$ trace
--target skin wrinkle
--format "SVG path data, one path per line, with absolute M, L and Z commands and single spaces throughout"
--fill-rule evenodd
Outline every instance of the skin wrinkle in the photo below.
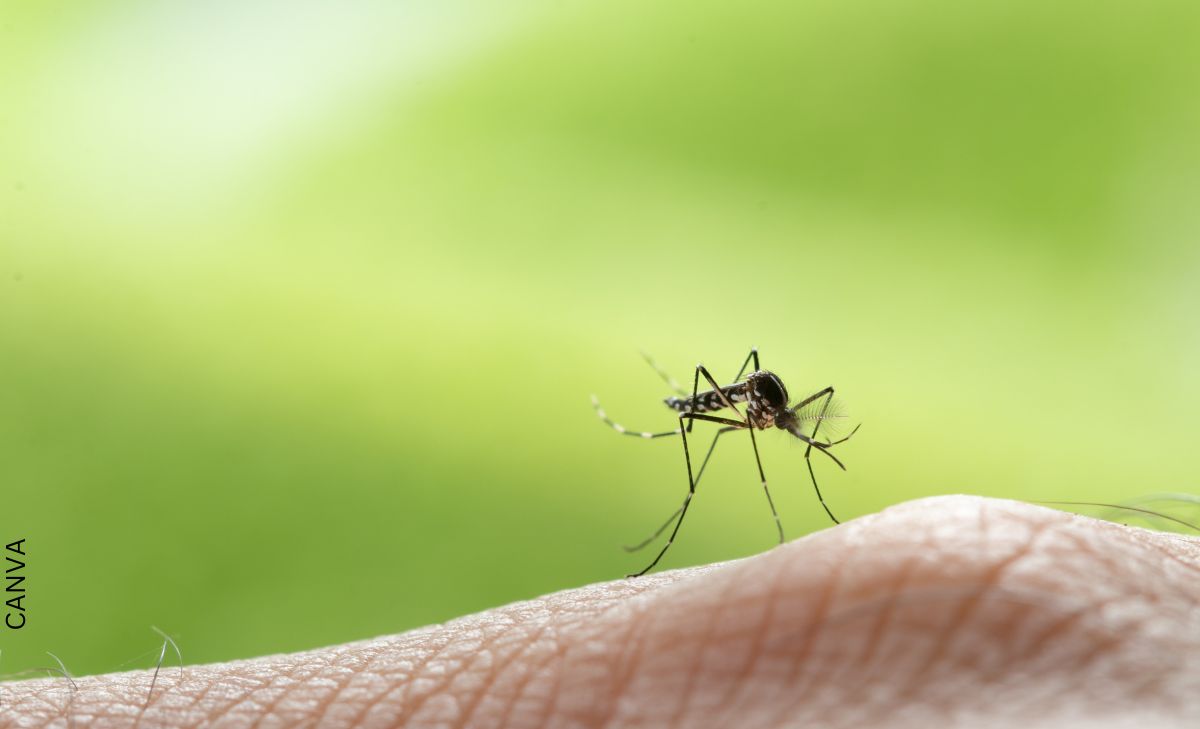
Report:
M 215 715 L 229 722 L 248 714 L 246 721 L 260 726 L 270 719 L 277 722 L 275 707 L 287 699 L 290 692 L 307 687 L 305 682 L 316 678 L 329 658 L 319 651 L 309 651 L 296 656 L 277 657 L 262 663 L 245 664 L 253 673 L 242 672 L 230 677 L 218 677 L 202 695 L 202 701 L 207 700 L 213 694 L 217 694 L 217 705 L 203 712 L 207 716 Z M 236 689 L 236 694 L 226 698 L 220 696 L 229 688 Z M 272 670 L 269 678 L 264 676 L 266 667 L 274 669 L 277 665 L 282 671 Z M 280 676 L 286 677 L 287 681 L 280 685 Z M 295 677 L 292 671 L 299 671 L 302 677 Z M 311 667 L 306 663 L 305 658 L 314 663 Z M 344 649 L 334 649 L 338 653 Z M 358 650 L 365 646 L 358 645 Z
M 1163 699 L 1156 694 L 1151 692 L 1150 688 L 1160 686 L 1162 680 L 1161 676 L 1155 675 L 1149 675 L 1142 677 L 1142 681 L 1133 683 L 1127 691 L 1132 699 L 1136 701 L 1142 699 L 1160 701 Z M 1177 698 L 1173 703 L 1182 708 L 1184 703 Z
M 589 609 L 581 613 L 566 612 L 562 630 L 584 623 L 594 616 L 620 609 L 638 601 L 639 596 L 677 580 L 678 576 L 673 575 L 666 578 L 648 578 L 643 582 L 632 586 L 628 583 L 611 583 L 600 588 L 604 597 L 588 605 Z M 539 658 L 534 668 L 525 671 L 504 708 L 501 721 L 497 726 L 506 726 L 518 702 L 525 697 L 528 686 L 557 656 L 557 651 L 552 651 Z M 541 634 L 536 639 L 528 643 L 521 651 L 522 657 L 528 655 L 534 649 L 545 649 L 540 643 Z M 553 611 L 547 609 L 545 627 L 552 628 Z M 552 716 L 552 710 L 548 709 L 542 712 L 544 720 L 548 721 Z M 556 646 L 562 644 L 556 640 Z M 575 600 L 572 607 L 577 607 Z
M 1094 613 L 1094 602 L 1092 611 L 1079 611 L 1067 615 L 1046 627 L 1040 636 L 1035 636 L 1031 647 L 1027 646 L 1024 653 L 1038 653 L 1040 643 L 1045 639 L 1051 636 L 1062 637 L 1061 633 L 1072 623 L 1077 622 L 1080 618 Z M 1101 640 L 1092 642 L 1093 648 L 1089 649 L 1082 657 L 1076 656 L 1068 658 L 1073 664 L 1084 665 L 1108 651 L 1112 651 L 1120 644 L 1121 638 L 1113 638 L 1111 634 Z M 1083 547 L 1084 543 L 1072 537 L 1071 541 L 1078 547 Z M 1096 573 L 1095 568 L 1086 572 Z
M 889 626 L 902 595 L 900 589 L 908 584 L 921 561 L 921 553 L 935 550 L 936 546 L 931 535 L 926 535 L 913 555 L 899 563 L 895 582 L 889 589 L 884 591 L 884 598 L 879 601 L 879 617 L 869 632 L 863 653 L 857 660 L 847 662 L 845 667 L 836 674 L 827 674 L 827 682 L 836 685 L 864 686 L 859 674 L 875 669 L 871 660 L 877 653 L 883 630 Z M 831 619 L 835 625 L 848 611 L 842 610 L 839 616 Z M 853 700 L 856 694 L 851 694 L 842 704 Z
M 282 684 L 276 694 L 262 709 L 250 729 L 260 729 L 265 721 L 270 718 L 275 718 L 275 711 L 292 692 L 299 688 L 306 688 L 306 684 L 321 672 L 321 665 L 310 668 L 306 666 L 300 669 L 301 677 L 289 676 L 283 677 L 275 676 L 267 688 L 273 688 L 283 678 Z
M 846 564 L 856 559 L 861 550 L 861 540 L 850 538 L 844 545 L 844 559 L 831 565 L 829 574 L 817 596 L 812 617 L 808 621 L 803 640 L 791 663 L 787 676 L 780 684 L 777 693 L 791 691 L 794 698 L 791 705 L 784 701 L 779 701 L 780 709 L 774 717 L 772 723 L 782 722 L 787 715 L 793 711 L 792 706 L 801 706 L 811 693 L 815 678 L 796 686 L 803 675 L 803 667 L 816 646 L 822 626 L 826 624 L 837 594 L 843 583 Z M 880 515 L 871 515 L 851 523 L 852 528 L 851 537 L 869 528 L 878 521 Z
M 764 613 L 759 623 L 759 627 L 754 633 L 746 661 L 737 671 L 738 675 L 751 676 L 755 675 L 753 669 L 759 662 L 767 636 L 774 621 L 776 608 L 781 599 L 781 593 L 784 588 L 784 580 L 773 580 L 764 598 Z M 716 706 L 729 706 L 737 689 L 736 683 L 730 682 L 725 688 L 720 699 L 716 702 Z
M 1157 543 L 1150 540 L 1150 534 L 1115 524 L 1099 524 L 1100 528 L 1108 529 L 1113 536 L 1139 547 L 1139 554 L 1144 554 L 1146 565 L 1160 566 L 1165 562 L 1195 576 L 1200 576 L 1200 560 L 1196 559 L 1200 551 L 1200 541 L 1189 537 L 1186 543 L 1190 549 L 1185 553 L 1178 552 L 1174 543 L 1169 548 L 1163 543 Z M 1179 580 L 1167 580 L 1166 585 L 1184 584 Z
M 569 619 L 563 630 L 580 622 L 598 620 L 605 616 L 623 611 L 630 614 L 626 622 L 625 636 L 633 634 L 645 624 L 642 607 L 650 595 L 669 586 L 700 576 L 720 566 L 704 566 L 632 580 L 620 580 L 600 586 L 606 595 L 617 596 L 609 600 L 599 602 L 598 607 L 587 610 L 585 614 Z M 609 672 L 616 675 L 614 682 L 614 695 L 619 695 L 623 672 L 620 664 L 630 652 L 636 652 L 641 649 L 641 641 L 626 639 L 619 642 L 621 655 L 617 657 L 618 666 Z M 530 681 L 535 680 L 557 655 L 553 652 L 539 662 L 538 667 L 528 673 L 527 679 L 521 682 L 520 691 L 505 710 L 506 716 L 526 694 Z M 613 700 L 608 710 L 617 712 L 617 702 Z M 547 707 L 547 720 L 553 710 L 553 704 Z M 595 725 L 605 725 L 609 719 L 605 719 Z
M 618 698 L 610 701 L 600 716 L 600 721 L 596 722 L 597 727 L 610 727 L 617 719 L 617 713 L 620 709 L 620 697 L 624 697 L 634 676 L 634 668 L 640 660 L 642 647 L 646 642 L 646 634 L 649 624 L 644 618 L 646 598 L 631 601 L 629 608 L 631 614 L 624 624 L 630 626 L 625 629 L 624 639 L 613 672 L 613 695 Z
M 551 624 L 549 618 L 544 616 L 530 639 L 513 648 L 502 661 L 494 662 L 489 674 L 462 712 L 461 721 L 456 724 L 457 729 L 466 729 L 482 703 L 504 672 L 519 659 L 525 656 L 528 650 L 537 645 L 544 637 Z M 514 621 L 506 626 L 510 634 L 515 630 L 520 630 L 524 627 Z M 497 636 L 497 640 L 505 636 Z
M 818 594 L 813 616 L 808 622 L 803 641 L 792 662 L 788 677 L 780 686 L 780 690 L 786 691 L 788 687 L 794 686 L 802 676 L 803 667 L 819 640 L 821 627 L 826 623 L 837 593 L 841 585 L 844 573 L 842 565 L 836 564 L 826 582 L 825 588 Z M 813 686 L 813 680 L 807 680 L 794 691 L 794 702 L 799 705 L 809 696 Z M 858 545 L 854 545 L 849 555 L 851 559 L 857 550 Z
M 644 599 L 633 603 L 634 614 L 630 622 L 631 628 L 629 632 L 630 648 L 617 674 L 614 693 L 614 700 L 610 702 L 609 711 L 597 725 L 601 727 L 612 727 L 619 717 L 623 697 L 627 694 L 636 670 L 636 666 L 640 663 L 642 652 L 646 642 L 646 634 L 649 628 Z
M 212 681 L 201 689 L 201 692 L 192 703 L 193 707 L 199 709 L 208 698 L 212 694 L 219 688 L 224 687 L 225 679 L 218 679 Z M 232 702 L 223 707 L 218 714 L 219 717 L 228 713 L 239 702 Z M 237 680 L 247 680 L 244 676 L 236 675 L 231 678 Z
M 443 624 L 441 633 L 429 635 L 436 640 L 422 642 L 422 647 L 425 647 L 424 643 L 433 643 L 418 658 L 414 665 L 406 671 L 401 683 L 385 692 L 374 705 L 368 707 L 368 713 L 378 706 L 391 705 L 397 707 L 395 720 L 398 724 L 407 714 L 412 715 L 406 703 L 420 677 L 423 670 L 457 640 L 458 636 L 456 629 L 460 623 L 464 624 L 474 616 Z
M 587 610 L 578 611 L 579 601 L 574 600 L 567 611 L 557 611 L 566 616 L 562 630 L 591 618 L 595 614 L 602 614 L 637 600 L 638 596 L 670 584 L 688 575 L 684 574 L 657 576 L 634 583 L 623 581 L 586 589 L 598 599 L 585 603 Z M 555 658 L 555 654 L 551 652 L 538 660 L 534 669 L 527 672 L 505 710 L 507 717 L 523 696 L 529 682 L 536 678 Z M 554 620 L 559 618 L 554 605 L 547 600 L 553 600 L 554 595 L 537 603 L 546 602 L 550 606 L 544 609 L 546 627 L 554 628 Z M 522 651 L 526 654 L 534 649 L 541 650 L 545 648 L 536 640 L 529 643 Z M 524 607 L 532 603 L 519 603 L 513 607 L 500 609 L 507 613 L 518 612 Z M 550 713 L 548 709 L 544 714 L 549 719 Z
M 996 665 L 1005 665 L 1008 670 L 995 681 L 996 695 L 984 697 L 975 710 L 1015 712 L 1021 707 L 1033 707 L 1037 705 L 1038 698 L 1023 691 L 1018 700 L 1006 695 L 1002 701 L 997 698 L 1003 694 L 1006 680 L 1014 668 L 1021 670 L 1037 666 L 1037 659 L 1045 656 L 1026 656 L 1017 651 L 1006 641 L 1000 640 L 996 643 L 1000 650 L 999 659 L 994 661 Z M 969 652 L 961 652 L 943 664 L 939 675 L 956 674 L 967 677 L 971 683 L 984 683 L 988 674 L 987 665 Z M 920 691 L 913 695 L 920 696 L 927 703 L 946 706 L 952 702 L 957 688 L 933 677 L 922 686 Z M 959 627 L 967 634 L 990 632 L 988 622 L 981 621 L 982 625 L 974 629 L 968 624 Z M 988 605 L 977 603 L 975 607 L 977 617 L 982 610 L 995 609 L 995 602 Z M 997 629 L 996 633 L 999 637 L 1005 635 Z
M 553 669 L 562 665 L 563 657 L 559 655 L 557 642 L 550 650 L 544 650 L 529 671 L 528 679 L 522 682 L 521 689 L 514 705 L 514 715 L 524 717 L 517 725 L 524 727 L 548 727 L 554 715 L 554 703 L 558 696 L 552 694 L 560 684 L 560 676 L 551 674 Z M 549 680 L 551 688 L 545 688 Z M 517 707 L 522 707 L 520 714 Z
M 1140 557 L 1143 550 L 1138 549 L 1136 554 L 1124 554 L 1120 561 L 1111 558 L 1101 550 L 1096 549 L 1093 540 L 1084 538 L 1074 530 L 1068 528 L 1064 528 L 1059 531 L 1060 536 L 1071 543 L 1073 549 L 1066 550 L 1065 554 L 1077 559 L 1085 558 L 1092 563 L 1099 562 L 1100 573 L 1110 575 L 1131 572 L 1126 568 L 1129 561 Z M 1121 538 L 1119 533 L 1113 532 L 1110 536 L 1116 538 Z
M 428 701 L 432 697 L 439 695 L 448 685 L 456 674 L 448 670 L 443 672 L 438 680 L 434 681 L 434 685 L 413 698 L 413 703 L 407 707 L 401 706 L 401 713 L 397 718 L 397 722 L 402 724 L 412 719 Z M 450 653 L 460 651 L 465 647 L 461 644 L 463 636 L 458 634 L 445 642 L 436 650 L 421 662 L 408 685 L 411 689 L 416 680 L 420 679 L 435 664 Z M 478 619 L 473 616 L 460 622 L 464 624 L 477 625 Z M 472 642 L 477 645 L 482 643 L 482 634 L 478 639 L 472 638 Z M 472 627 L 473 632 L 483 633 L 478 627 Z M 403 696 L 408 699 L 408 692 Z
M 560 670 L 554 673 L 553 686 L 550 696 L 550 703 L 545 713 L 546 717 L 543 727 L 548 726 L 551 720 L 558 716 L 558 704 L 561 697 L 564 671 Z M 549 653 L 550 660 L 554 662 L 560 668 L 566 664 L 568 651 L 568 646 L 555 632 L 554 650 Z M 545 670 L 544 666 L 539 672 Z
M 339 681 L 338 678 L 328 676 L 331 668 L 338 666 L 338 659 L 345 654 L 341 651 L 334 651 L 323 667 L 312 675 L 319 676 L 332 683 L 333 687 L 323 687 L 323 693 L 315 698 L 313 702 L 320 714 L 310 719 L 312 725 L 317 725 L 330 708 L 334 704 L 344 695 L 344 691 L 354 674 L 349 674 L 350 677 L 343 681 Z M 285 695 L 293 695 L 296 688 L 305 688 L 302 684 L 298 683 L 285 689 Z M 283 703 L 282 699 L 279 704 Z
M 536 685 L 539 679 L 543 678 L 550 667 L 561 663 L 562 658 L 558 651 L 558 645 L 557 640 L 553 650 L 543 650 L 541 655 L 530 670 L 527 679 L 521 682 L 520 691 L 513 705 L 514 709 L 522 700 L 530 697 L 529 690 Z M 553 706 L 556 696 L 551 695 L 547 698 L 538 699 L 540 705 L 536 710 L 540 720 L 537 724 L 538 727 L 546 727 L 554 717 Z M 555 686 L 559 685 L 560 677 L 555 677 Z M 499 726 L 507 726 L 507 721 Z
M 1029 623 L 1035 609 L 1028 603 L 1017 601 L 1009 606 L 997 628 L 996 633 L 1002 635 L 1010 636 L 1010 643 L 1016 655 L 1027 655 L 1036 656 L 1042 653 L 1036 644 L 1030 645 L 1027 640 L 1022 651 L 1022 642 L 1011 636 L 1018 636 L 1020 632 L 1019 628 Z M 999 661 L 997 665 L 989 671 L 981 672 L 981 682 L 985 683 L 1002 681 L 1006 667 Z M 1073 614 L 1068 613 L 1068 621 L 1064 623 L 1060 622 L 1058 629 L 1064 630 L 1072 624 Z
M 53 681 L 46 679 L 34 679 L 24 682 L 26 685 L 30 686 L 30 698 L 40 703 L 43 708 L 48 712 L 56 711 L 56 704 L 45 697 L 49 691 Z M 14 699 L 9 703 L 16 705 L 16 700 Z
M 565 660 L 565 647 L 557 628 L 552 625 L 546 630 L 550 640 L 550 649 L 546 651 L 543 645 L 543 657 L 537 664 L 530 681 L 525 683 L 524 687 L 526 691 L 553 666 L 562 666 Z M 548 703 L 544 702 L 540 712 L 542 720 L 538 726 L 545 727 L 557 716 L 556 707 L 561 694 L 562 670 L 552 674 L 552 687 L 549 693 Z
M 138 729 L 144 716 L 150 709 L 154 700 L 154 697 L 152 693 L 148 693 L 147 696 L 146 701 L 142 704 L 134 721 L 134 729 Z M 154 683 L 152 683 L 150 687 L 154 687 Z M 159 694 L 165 693 L 165 688 L 164 691 Z
M 1200 655 L 1192 649 L 1200 638 L 1199 587 L 1191 578 L 1200 559 L 1200 543 L 1142 532 L 1026 506 L 960 498 L 930 500 L 889 510 L 863 525 L 855 521 L 744 561 L 647 580 L 631 580 L 552 596 L 406 635 L 287 656 L 191 668 L 186 685 L 155 693 L 143 725 L 306 726 L 321 722 L 333 729 L 351 714 L 369 726 L 399 726 L 413 682 L 429 678 L 431 662 L 444 653 L 448 682 L 419 686 L 431 710 L 451 698 L 475 709 L 454 723 L 481 729 L 502 715 L 513 729 L 651 725 L 657 704 L 672 707 L 690 689 L 680 725 L 691 727 L 728 726 L 733 715 L 745 729 L 923 726 L 1065 728 L 1090 717 L 1089 726 L 1189 726 L 1182 711 L 1198 708 Z M 130 727 L 144 701 L 149 671 L 81 680 L 71 712 L 64 713 L 61 679 L 6 685 L 0 726 Z M 716 638 L 698 654 L 709 657 L 724 641 L 747 674 L 742 681 L 722 664 L 681 681 L 661 681 L 657 671 L 680 671 L 697 652 L 684 642 Z M 931 666 L 927 678 L 906 700 L 889 693 L 913 656 Z M 533 662 L 519 689 L 537 701 L 493 702 L 506 678 Z M 466 660 L 482 635 L 484 646 L 514 650 L 484 669 Z M 957 615 L 963 615 L 935 667 L 926 658 L 926 648 Z M 719 629 L 706 637 L 684 616 L 707 608 Z M 996 566 L 1024 539 L 1029 554 L 995 573 Z M 558 636 L 551 647 L 534 639 L 545 620 Z M 708 696 L 730 696 L 726 715 L 711 710 Z M 673 641 L 685 649 L 675 654 L 647 655 L 647 651 Z M 487 670 L 488 684 L 455 678 Z M 982 536 L 975 520 L 986 510 L 988 533 Z
M 269 720 L 274 725 L 278 724 L 282 705 L 292 691 L 303 688 L 319 674 L 320 666 L 303 665 L 294 669 L 298 675 L 274 676 L 267 685 L 260 689 L 255 696 L 249 698 L 238 705 L 251 704 L 253 719 L 250 725 L 251 729 L 259 729 Z
M 856 675 L 848 674 L 850 667 L 846 667 L 841 671 L 841 675 L 831 678 L 827 675 L 823 685 L 843 686 L 858 686 L 858 680 Z M 949 547 L 951 544 L 941 544 L 942 538 L 935 535 L 931 535 L 918 547 L 917 552 L 922 553 L 931 552 L 940 555 L 947 551 L 942 547 Z M 845 614 L 847 609 L 838 609 L 834 615 L 826 616 L 821 624 L 828 629 L 830 623 L 839 622 L 838 614 Z M 810 690 L 806 688 L 802 695 L 798 692 L 796 703 L 797 706 L 802 706 L 810 702 L 809 697 Z M 920 682 L 910 682 L 910 693 L 906 694 L 911 699 L 915 699 L 919 697 L 919 693 L 914 694 L 920 686 Z M 882 519 L 890 517 L 894 518 L 896 514 L 895 510 L 890 510 L 879 515 L 875 518 Z M 774 721 L 777 723 L 787 716 L 787 710 L 780 712 Z M 994 572 L 998 576 L 1003 567 L 1003 561 L 1002 564 L 991 568 L 991 572 Z M 803 651 L 797 664 L 803 664 L 804 659 L 808 656 L 808 651 Z M 978 598 L 978 594 L 982 594 L 983 590 L 982 585 L 974 593 L 974 597 Z M 1022 554 L 1020 549 L 1014 555 L 1009 555 L 1009 560 L 1012 560 L 1013 556 Z M 847 559 L 843 564 L 852 564 L 855 559 Z M 960 615 L 959 620 L 965 615 L 964 610 L 959 610 Z M 932 665 L 932 659 L 926 659 L 926 665 Z M 884 547 L 880 544 L 874 544 L 874 547 Z M 853 558 L 857 558 L 858 554 L 857 551 Z M 934 576 L 940 579 L 945 579 L 940 576 Z M 786 682 L 790 685 L 794 680 Z M 863 530 L 867 530 L 865 524 Z M 935 652 L 938 646 L 935 646 Z M 847 608 L 852 610 L 855 608 Z
M 888 590 L 891 599 L 885 601 L 868 635 L 864 651 L 853 663 L 862 666 L 872 666 L 876 655 L 883 639 L 885 630 L 889 624 L 896 605 L 896 597 L 902 593 L 904 586 L 911 577 L 919 562 L 919 558 L 915 556 L 902 562 Z
M 72 725 L 72 718 L 68 713 L 73 707 L 75 694 L 79 693 L 77 687 L 71 685 L 71 682 L 66 677 L 62 677 L 63 682 L 65 682 L 67 695 L 65 699 L 61 702 L 54 702 L 48 699 L 44 699 L 54 713 L 52 722 L 59 719 L 64 720 L 69 729 Z M 45 693 L 50 693 L 49 688 Z
M 339 650 L 333 662 L 341 667 L 340 658 L 345 657 L 349 658 L 351 670 L 347 671 L 345 680 L 340 683 L 338 689 L 332 693 L 331 699 L 325 703 L 315 721 L 314 726 L 324 726 L 326 721 L 332 721 L 331 716 L 335 710 L 341 712 L 347 707 L 341 701 L 355 684 L 364 677 L 369 678 L 375 675 L 375 662 L 380 652 L 368 646 L 362 656 L 356 656 L 352 652 Z M 355 711 L 353 717 L 342 725 L 350 727 L 357 726 L 369 708 L 371 699 L 362 700 L 364 706 Z
M 964 672 L 971 675 L 978 674 L 980 667 L 975 656 L 970 653 L 959 653 L 940 666 L 941 673 L 922 682 L 907 682 L 885 697 L 885 701 L 899 699 L 896 703 L 902 706 L 925 706 L 954 705 L 946 700 L 960 691 L 960 685 L 957 681 Z M 876 703 L 878 698 L 866 692 L 874 676 L 877 680 L 881 673 L 874 666 L 859 676 L 848 676 L 843 685 L 851 686 L 849 692 L 840 697 L 840 704 L 847 710 L 839 712 L 837 726 L 860 726 L 872 723 L 871 717 L 878 716 L 881 709 Z M 900 613 L 893 623 L 897 632 L 908 629 L 925 631 L 935 606 L 947 601 L 945 597 L 918 594 L 906 596 L 913 599 L 878 601 L 892 604 L 893 613 Z M 956 593 L 947 604 L 952 615 L 957 611 L 953 609 L 964 599 L 973 597 L 979 593 L 979 587 L 973 586 L 961 591 L 956 589 Z M 918 626 L 906 625 L 906 616 L 910 621 L 914 616 L 905 614 L 905 610 L 919 610 Z M 882 675 L 902 673 L 905 669 L 894 666 Z M 861 615 L 861 619 L 869 619 L 870 613 L 865 611 Z M 834 617 L 829 624 L 836 625 L 842 621 Z M 959 629 L 967 629 L 972 624 L 964 622 Z M 940 631 L 940 620 L 934 620 L 939 624 L 936 629 Z
M 632 682 L 636 680 L 638 675 L 650 675 L 650 680 L 657 681 L 662 672 L 661 668 L 642 665 L 647 646 L 657 643 L 673 644 L 680 640 L 687 640 L 703 634 L 692 631 L 679 631 L 677 622 L 671 619 L 674 608 L 670 607 L 649 610 L 642 606 L 643 622 L 646 628 L 641 631 L 628 679 L 620 689 L 619 697 L 625 697 Z M 713 587 L 724 595 L 744 584 L 746 576 L 742 567 L 744 560 L 729 562 L 718 569 L 722 584 Z M 694 592 L 694 580 L 685 580 L 672 588 L 679 588 L 671 592 L 664 590 L 658 597 L 677 601 L 680 596 Z M 715 600 L 707 594 L 701 597 L 702 607 L 688 606 L 688 610 L 706 609 L 714 611 L 709 607 L 728 600 Z M 655 658 L 669 658 L 678 653 L 670 651 L 657 651 L 653 653 Z M 603 725 L 612 725 L 620 715 L 619 710 Z M 696 671 L 695 662 L 689 662 L 688 671 Z M 655 715 L 654 725 L 662 724 L 662 719 Z M 660 693 L 660 686 L 656 686 L 656 693 Z M 666 629 L 660 627 L 666 623 Z
M 948 625 L 940 632 L 932 650 L 920 668 L 910 674 L 910 683 L 920 683 L 943 657 L 951 642 L 949 638 L 958 632 L 960 627 L 987 592 L 998 584 L 1004 572 L 1017 562 L 1031 554 L 1039 538 L 1050 528 L 1051 523 L 1036 524 L 1024 544 L 1020 545 L 1008 556 L 1002 559 L 983 571 L 980 590 L 967 596 L 955 612 Z M 983 516 L 985 509 L 980 509 L 980 533 L 985 535 L 989 532 Z
M 385 687 L 382 691 L 376 691 L 372 695 L 364 697 L 359 708 L 358 707 L 344 724 L 344 726 L 351 727 L 361 726 L 372 708 L 388 694 Z M 380 662 L 382 651 L 378 650 L 372 650 L 366 662 L 365 676 L 369 677 L 382 677 L 384 673 L 382 664 L 376 672 L 376 665 Z M 325 717 L 330 714 L 331 707 L 337 706 L 336 702 L 332 701 L 316 724 L 320 726 Z M 354 678 L 361 678 L 364 674 L 359 674 Z M 353 684 L 352 680 L 345 689 L 347 689 Z M 369 685 L 374 682 L 369 680 L 365 682 Z
M 1115 697 L 1108 696 L 1103 693 L 1097 694 L 1089 690 L 1093 683 L 1103 683 L 1094 676 L 1085 676 L 1083 670 L 1092 665 L 1090 662 L 1103 655 L 1102 651 L 1109 650 L 1123 642 L 1121 638 L 1111 637 L 1098 641 L 1081 654 L 1070 654 L 1051 664 L 1049 671 L 1062 671 L 1070 680 L 1074 681 L 1080 691 L 1090 696 L 1094 704 L 1102 700 L 1110 704 Z M 1060 693 L 1065 689 L 1069 690 L 1070 686 L 1064 687 L 1060 685 L 1056 687 L 1055 693 Z M 1122 701 L 1118 700 L 1112 708 L 1117 709 L 1121 708 Z
M 408 668 L 401 668 L 401 673 L 397 675 L 395 670 L 387 670 L 393 664 L 389 660 L 397 651 L 410 650 L 421 650 L 420 657 L 426 657 L 448 642 L 450 637 L 438 642 L 439 635 L 432 632 L 432 628 L 422 628 L 419 633 L 407 635 L 400 639 L 390 639 L 383 641 L 373 641 L 366 646 L 371 652 L 371 665 L 379 664 L 379 679 L 391 681 L 401 681 L 401 689 L 407 689 L 414 678 L 416 669 L 412 661 L 402 661 Z M 348 727 L 355 727 L 365 722 L 368 715 L 385 705 L 386 701 L 391 694 L 404 692 L 397 691 L 395 685 L 385 685 L 383 691 L 377 691 L 369 698 L 364 699 L 352 722 L 347 723 Z M 402 700 L 397 702 L 395 706 L 403 706 Z M 427 647 L 432 642 L 435 647 Z
M 1194 574 L 1200 574 L 1200 537 L 1152 532 L 1123 525 L 1104 522 L 1095 522 L 1073 514 L 1071 524 L 1086 526 L 1097 532 L 1103 532 L 1111 537 L 1135 543 L 1140 547 L 1139 554 L 1146 554 L 1148 559 L 1151 555 L 1167 559 Z M 1089 552 L 1095 553 L 1094 544 L 1088 543 Z M 1174 580 L 1166 585 L 1177 584 Z
M 535 667 L 527 668 L 515 686 L 513 692 L 503 708 L 503 712 L 497 726 L 503 727 L 507 726 L 517 704 L 524 695 L 525 690 L 529 683 L 545 665 L 548 660 L 544 658 Z M 538 647 L 538 638 L 522 648 L 518 657 L 522 659 L 529 655 L 534 648 Z M 539 632 L 539 637 L 545 631 L 544 626 Z
M 684 689 L 677 705 L 677 709 L 668 726 L 680 726 L 689 705 L 705 655 L 713 645 L 711 637 L 719 624 L 729 611 L 730 595 L 737 583 L 733 580 L 728 580 L 720 591 L 709 612 L 709 618 L 702 633 L 703 639 L 697 642 L 696 660 L 692 664 L 691 669 L 687 674 Z
M 997 585 L 1003 573 L 1010 567 L 1031 553 L 1038 539 L 1050 526 L 1049 522 L 1033 525 L 1033 529 L 1012 552 L 981 571 L 978 579 L 957 604 L 956 610 L 952 605 L 950 618 L 936 630 L 929 652 L 918 669 L 904 672 L 905 680 L 897 691 L 901 703 L 914 704 L 928 700 L 928 689 L 938 683 L 929 679 L 935 669 L 944 668 L 946 657 L 954 638 L 962 634 L 967 621 L 980 606 L 982 602 Z M 987 544 L 988 523 L 983 514 L 984 509 L 980 509 L 978 515 L 979 533 L 984 536 L 980 541 L 981 546 Z

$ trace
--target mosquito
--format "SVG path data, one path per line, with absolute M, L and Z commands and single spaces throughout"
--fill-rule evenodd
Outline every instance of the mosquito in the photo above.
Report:
M 846 466 L 829 449 L 848 440 L 858 431 L 858 425 L 847 435 L 833 441 L 829 434 L 823 439 L 818 438 L 819 431 L 831 432 L 830 421 L 843 417 L 838 410 L 831 385 L 789 406 L 788 393 L 781 379 L 773 373 L 762 369 L 757 348 L 752 348 L 731 385 L 720 386 L 703 364 L 696 365 L 691 396 L 647 355 L 642 355 L 659 375 L 678 395 L 663 399 L 665 405 L 678 413 L 679 428 L 655 433 L 630 430 L 610 419 L 593 394 L 592 403 L 599 418 L 619 433 L 645 439 L 652 439 L 680 435 L 682 440 L 688 479 L 688 492 L 683 502 L 653 534 L 637 545 L 624 547 L 629 552 L 635 552 L 649 545 L 674 523 L 669 538 L 650 564 L 627 577 L 639 577 L 654 568 L 674 542 L 705 468 L 721 435 L 743 430 L 749 433 L 761 484 L 777 528 L 780 544 L 785 540 L 782 525 L 770 494 L 757 446 L 755 431 L 774 427 L 788 432 L 807 445 L 804 456 L 817 499 L 834 524 L 840 523 L 826 504 L 820 491 L 810 457 L 814 449 L 824 454 L 844 471 Z M 696 421 L 711 422 L 720 425 L 697 472 L 693 471 L 687 437 Z M 727 408 L 734 417 L 723 417 L 710 414 Z M 699 385 L 701 376 L 712 389 L 700 391 Z M 737 403 L 745 403 L 745 414 L 738 410 Z M 747 368 L 752 362 L 753 370 L 743 378 Z

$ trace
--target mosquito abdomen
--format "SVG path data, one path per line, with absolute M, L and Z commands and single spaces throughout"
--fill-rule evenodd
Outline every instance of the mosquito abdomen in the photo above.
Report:
M 689 412 L 702 413 L 720 410 L 726 407 L 725 403 L 715 389 L 697 394 L 694 400 L 694 406 L 692 397 L 681 398 L 677 397 L 671 397 L 664 399 L 664 403 L 670 408 L 680 413 Z M 720 389 L 733 404 L 746 400 L 746 383 L 740 383 Z

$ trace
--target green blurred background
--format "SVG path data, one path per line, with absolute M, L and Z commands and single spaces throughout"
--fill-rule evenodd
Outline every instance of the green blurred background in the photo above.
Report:
M 617 547 L 645 536 L 681 501 L 686 485 L 677 441 L 621 438 L 595 420 L 588 394 L 631 429 L 671 429 L 663 385 L 637 354 L 645 348 L 682 381 L 698 360 L 729 379 L 752 344 L 797 396 L 835 383 L 862 432 L 839 450 L 849 472 L 816 462 L 831 509 L 846 519 L 916 496 L 963 492 L 1031 499 L 1115 500 L 1196 486 L 1200 284 L 1199 7 L 1193 3 L 577 2 L 15 2 L 0 4 L 0 537 L 27 539 L 28 627 L 0 632 L 0 674 L 46 665 L 53 650 L 76 674 L 148 666 L 158 650 L 153 624 L 177 636 L 189 663 L 254 656 L 394 632 L 561 588 L 617 577 L 646 563 Z M 771 548 L 775 535 L 746 442 L 723 443 L 665 568 L 731 558 Z M 776 431 L 758 441 L 788 537 L 825 527 L 796 444 Z

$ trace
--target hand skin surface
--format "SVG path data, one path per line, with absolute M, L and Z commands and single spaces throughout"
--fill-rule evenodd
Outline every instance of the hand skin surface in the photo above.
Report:
M 164 667 L 148 706 L 149 671 L 78 678 L 74 693 L 62 678 L 0 685 L 0 727 L 514 727 L 806 727 L 1023 727 L 1200 727 L 1200 540 L 1101 522 L 1026 504 L 970 497 L 939 497 L 899 505 L 739 561 L 583 587 L 394 636 L 294 654 L 187 668 L 184 678 Z

